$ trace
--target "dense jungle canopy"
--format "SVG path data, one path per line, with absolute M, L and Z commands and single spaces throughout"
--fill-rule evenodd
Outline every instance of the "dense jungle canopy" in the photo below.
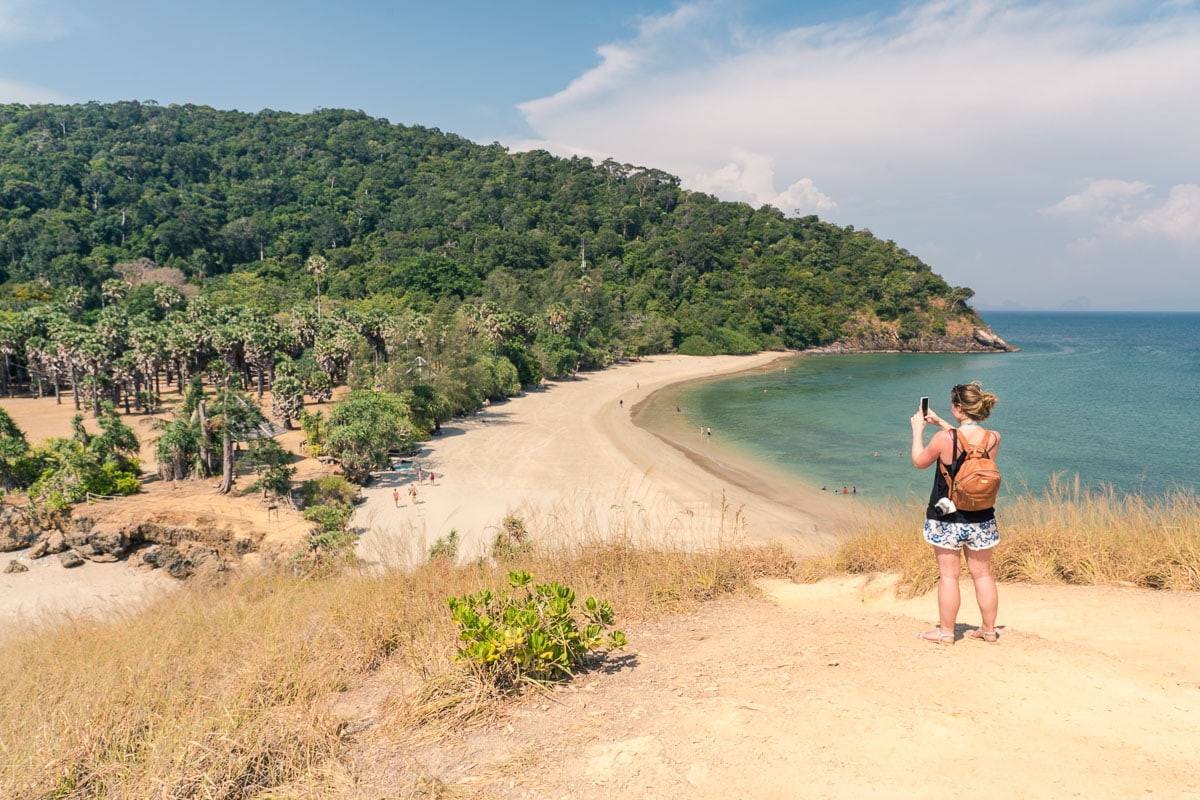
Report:
M 478 145 L 435 129 L 397 125 L 349 111 L 238 113 L 202 107 L 124 103 L 0 107 L 0 307 L 18 310 L 74 286 L 84 291 L 87 308 L 97 308 L 116 265 L 144 259 L 179 270 L 218 305 L 239 305 L 274 314 L 314 300 L 317 279 L 303 267 L 312 254 L 328 260 L 322 289 L 327 298 L 425 310 L 444 298 L 495 304 L 504 312 L 529 319 L 566 315 L 579 343 L 611 353 L 667 351 L 722 352 L 825 344 L 844 336 L 847 324 L 862 315 L 897 324 L 902 335 L 931 330 L 970 313 L 968 289 L 952 288 L 909 252 L 861 231 L 683 190 L 674 176 L 649 168 Z

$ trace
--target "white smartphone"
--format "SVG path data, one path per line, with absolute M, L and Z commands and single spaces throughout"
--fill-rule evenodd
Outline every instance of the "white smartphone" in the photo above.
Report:
M 927 415 L 929 410 L 929 397 L 921 397 L 920 402 L 921 412 L 923 417 Z

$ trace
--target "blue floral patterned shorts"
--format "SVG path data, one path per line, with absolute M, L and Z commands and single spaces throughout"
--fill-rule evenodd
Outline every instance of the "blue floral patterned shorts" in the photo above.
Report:
M 964 545 L 971 550 L 985 550 L 995 547 L 999 542 L 1000 538 L 996 520 L 992 519 L 977 523 L 962 523 L 948 522 L 932 519 L 926 519 L 923 531 L 924 540 L 933 546 L 957 550 Z

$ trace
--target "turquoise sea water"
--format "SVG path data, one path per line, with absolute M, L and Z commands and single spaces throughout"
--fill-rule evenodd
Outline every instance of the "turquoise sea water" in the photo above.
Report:
M 1022 352 L 1002 354 L 944 355 L 922 354 L 806 355 L 776 363 L 768 371 L 686 386 L 661 401 L 679 405 L 692 428 L 712 427 L 712 445 L 731 447 L 831 490 L 856 486 L 859 497 L 880 499 L 925 497 L 932 480 L 931 473 L 911 468 L 909 419 L 922 395 L 929 395 L 932 409 L 950 420 L 949 393 L 952 385 L 978 379 L 1001 399 L 988 422 L 1005 436 L 999 461 L 1008 491 L 1040 493 L 1055 474 L 1091 487 L 1154 496 L 1180 489 L 1195 492 L 1200 483 L 1194 447 L 1200 442 L 1200 314 L 995 312 L 983 315 L 994 331 Z

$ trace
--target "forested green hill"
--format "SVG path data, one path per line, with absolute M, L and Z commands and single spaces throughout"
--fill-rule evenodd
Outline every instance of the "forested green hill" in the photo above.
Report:
M 533 343 L 539 319 L 556 318 L 581 366 L 599 365 L 612 356 L 672 350 L 701 353 L 822 345 L 875 328 L 902 342 L 924 333 L 943 334 L 954 321 L 979 324 L 966 304 L 971 290 L 951 287 L 906 250 L 861 231 L 681 190 L 678 179 L 655 169 L 482 146 L 434 129 L 396 125 L 355 112 L 326 110 L 309 114 L 224 112 L 205 107 L 126 103 L 0 107 L 0 306 L 16 311 L 79 286 L 87 309 L 97 308 L 116 265 L 144 259 L 179 270 L 217 304 L 243 305 L 274 314 L 314 300 L 317 278 L 303 267 L 312 254 L 328 260 L 322 290 L 331 300 L 363 300 L 425 312 L 445 298 L 493 304 Z

